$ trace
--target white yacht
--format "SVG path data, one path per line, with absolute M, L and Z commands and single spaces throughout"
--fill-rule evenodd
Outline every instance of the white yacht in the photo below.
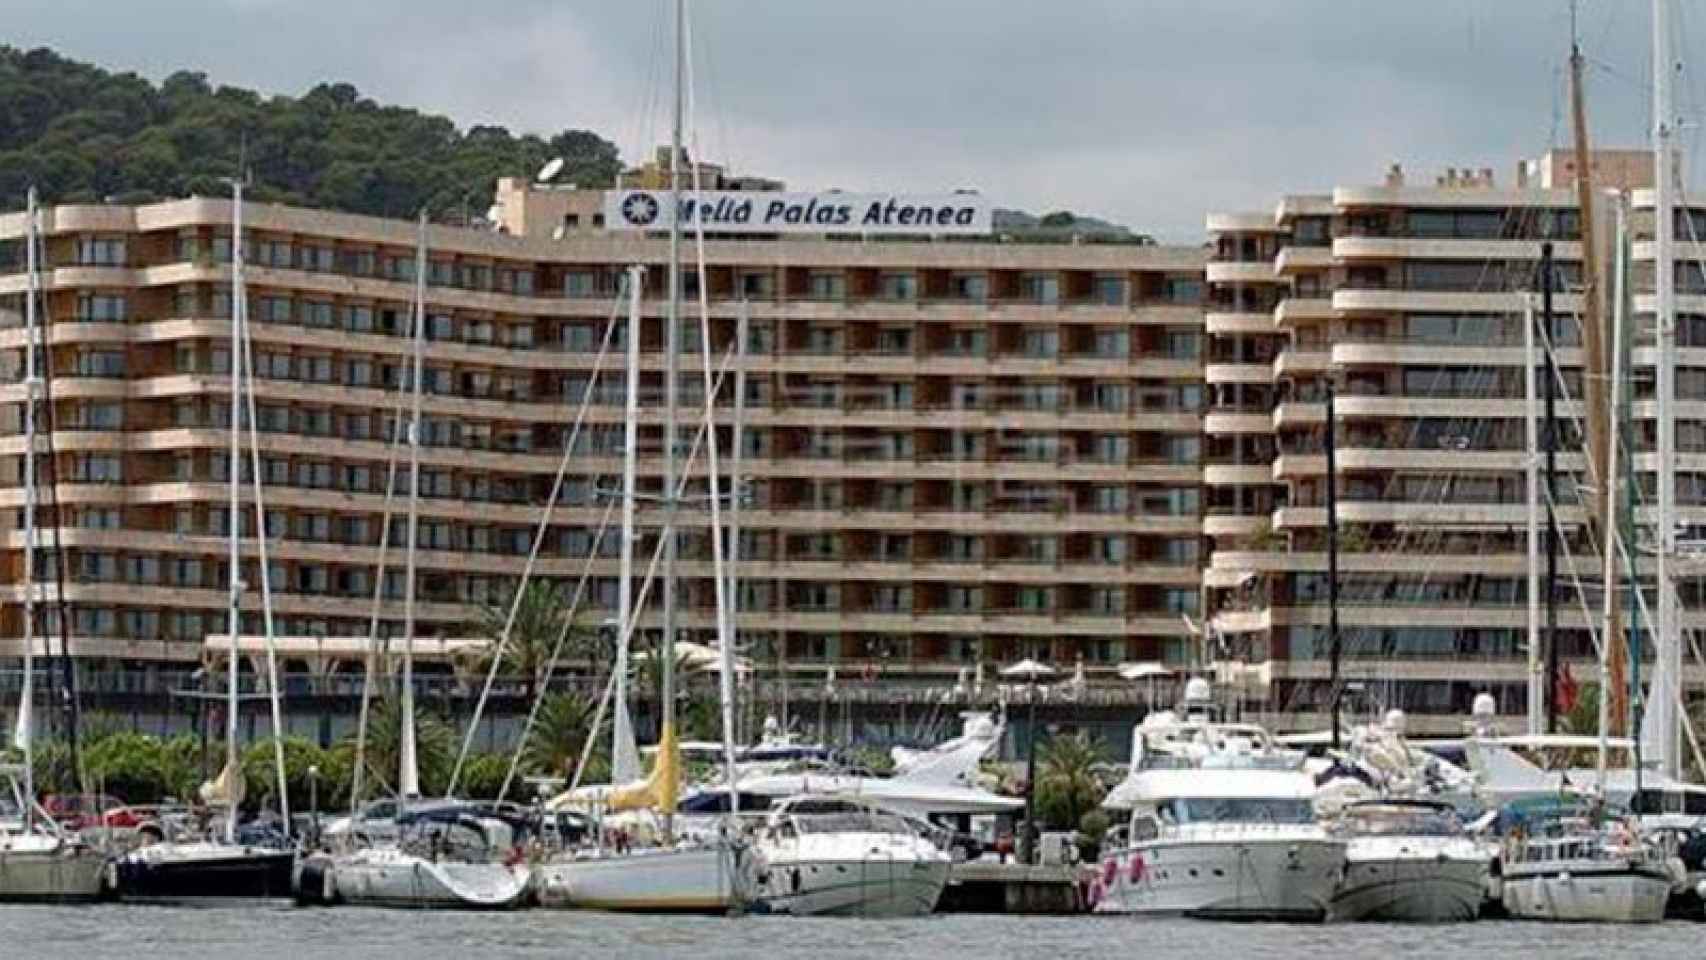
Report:
M 855 798 L 805 796 L 786 800 L 773 809 L 755 838 L 752 855 L 751 907 L 756 911 L 802 916 L 819 915 L 890 917 L 927 915 L 933 911 L 947 883 L 951 857 L 906 819 Z
M 17 901 L 68 902 L 97 899 L 105 890 L 106 860 L 101 853 L 61 829 L 24 791 L 22 768 L 15 766 L 0 767 L 0 775 L 9 783 L 12 811 L 0 821 L 0 902 Z
M 1537 821 L 1527 832 L 1515 832 L 1505 840 L 1502 862 L 1502 903 L 1512 918 L 1611 923 L 1654 923 L 1662 921 L 1675 880 L 1662 855 L 1639 837 L 1634 824 L 1620 820 L 1600 822 L 1589 816 L 1558 816 Z
M 1449 804 L 1415 800 L 1382 799 L 1349 803 L 1328 824 L 1329 834 L 1347 841 L 1345 876 L 1332 901 L 1331 918 L 1337 920 L 1440 922 L 1472 920 L 1478 916 L 1486 891 L 1491 855 L 1482 845 L 1470 838 Z
M 1345 868 L 1346 842 L 1329 836 L 1317 820 L 1312 805 L 1316 782 L 1301 769 L 1303 755 L 1278 747 L 1260 726 L 1214 722 L 1209 685 L 1199 677 L 1187 683 L 1185 716 L 1164 712 L 1146 717 L 1134 732 L 1130 774 L 1103 802 L 1106 808 L 1129 812 L 1129 823 L 1110 835 L 1093 889 L 1096 912 L 1182 915 L 1202 918 L 1324 921 Z

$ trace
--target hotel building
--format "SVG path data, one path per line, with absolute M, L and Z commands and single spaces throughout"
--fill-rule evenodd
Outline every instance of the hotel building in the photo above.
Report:
M 728 350 L 740 311 L 749 312 L 739 579 L 741 644 L 763 675 L 821 683 L 831 665 L 845 677 L 940 685 L 1032 655 L 1094 677 L 1125 661 L 1185 662 L 1202 589 L 1202 249 L 1133 242 L 1048 242 L 1000 234 L 972 239 L 783 237 L 708 240 L 704 276 L 715 353 Z M 226 199 L 193 198 L 138 206 L 59 206 L 46 209 L 45 321 L 71 649 L 91 690 L 164 699 L 202 659 L 205 637 L 225 633 L 232 208 Z M 430 662 L 439 640 L 473 637 L 480 615 L 519 575 L 604 337 L 628 266 L 643 265 L 641 488 L 660 490 L 667 244 L 659 236 L 603 228 L 601 192 L 501 183 L 502 230 L 429 228 L 416 629 Z M 277 634 L 293 639 L 291 678 L 354 673 L 347 640 L 368 635 L 395 418 L 406 393 L 415 224 L 259 203 L 243 212 L 260 452 Z M 620 484 L 624 386 L 620 346 L 608 355 L 539 559 L 539 572 L 571 589 L 587 564 L 608 491 Z M 0 467 L 5 579 L 0 651 L 15 657 L 22 637 L 23 214 L 0 216 L 0 398 L 6 419 Z M 680 541 L 684 638 L 709 639 L 715 626 L 707 514 L 686 512 Z M 404 493 L 397 487 L 381 616 L 385 633 L 401 631 Z M 617 601 L 617 535 L 611 531 L 591 567 L 591 623 L 607 617 Z M 693 276 L 682 381 L 682 421 L 692 425 L 702 400 Z M 243 635 L 262 632 L 255 541 L 244 541 Z M 655 544 L 661 513 L 641 509 L 640 564 Z M 731 456 L 731 389 L 717 411 L 725 468 Z M 45 552 L 36 573 L 50 599 L 53 567 Z M 450 663 L 422 670 L 455 685 Z M 776 188 L 765 181 L 719 181 L 718 186 Z M 43 621 L 57 646 L 55 604 Z

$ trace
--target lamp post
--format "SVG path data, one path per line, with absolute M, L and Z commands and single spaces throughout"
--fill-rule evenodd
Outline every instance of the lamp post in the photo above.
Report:
M 1028 685 L 1029 703 L 1027 713 L 1027 770 L 1024 829 L 1020 836 L 1020 860 L 1028 864 L 1034 861 L 1036 828 L 1035 820 L 1036 743 L 1037 739 L 1036 704 L 1039 690 L 1037 681 L 1042 678 L 1054 676 L 1055 670 L 1031 657 L 1001 671 L 1004 677 L 1025 679 Z
M 318 813 L 318 798 L 317 791 L 320 771 L 317 765 L 310 765 L 307 772 L 309 778 L 312 833 L 312 844 L 318 847 L 320 836 Z

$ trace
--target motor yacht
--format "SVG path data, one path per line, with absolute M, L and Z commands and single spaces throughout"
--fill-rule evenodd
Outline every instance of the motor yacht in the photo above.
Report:
M 860 798 L 810 795 L 787 799 L 773 808 L 753 841 L 751 899 L 753 911 L 801 916 L 824 915 L 879 917 L 917 916 L 932 913 L 948 881 L 951 857 L 912 822 Z

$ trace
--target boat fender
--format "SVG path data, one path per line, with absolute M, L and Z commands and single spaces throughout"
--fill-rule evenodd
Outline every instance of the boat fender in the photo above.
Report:
M 1103 863 L 1102 882 L 1107 886 L 1112 886 L 1117 878 L 1118 868 L 1117 857 L 1111 857 Z
M 1096 877 L 1090 883 L 1086 897 L 1087 904 L 1092 908 L 1096 906 L 1104 896 L 1104 888 L 1102 878 Z
M 802 885 L 802 877 L 799 868 L 793 868 L 791 875 L 791 885 L 792 891 L 796 894 L 800 892 Z
M 1694 888 L 1696 895 L 1703 900 L 1706 900 L 1706 880 L 1701 880 Z
M 1135 853 L 1132 857 L 1129 866 L 1129 878 L 1132 883 L 1139 883 L 1143 879 L 1145 866 L 1141 853 Z

